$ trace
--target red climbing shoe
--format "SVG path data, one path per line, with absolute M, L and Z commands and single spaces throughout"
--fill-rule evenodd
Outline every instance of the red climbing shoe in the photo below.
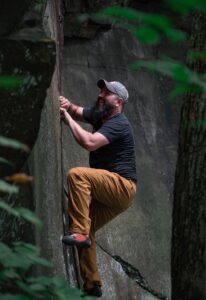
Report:
M 74 234 L 66 235 L 62 238 L 62 242 L 65 244 L 72 246 L 76 246 L 82 248 L 89 248 L 91 245 L 91 241 L 89 237 L 89 235 L 80 234 L 76 233 L 72 233 Z

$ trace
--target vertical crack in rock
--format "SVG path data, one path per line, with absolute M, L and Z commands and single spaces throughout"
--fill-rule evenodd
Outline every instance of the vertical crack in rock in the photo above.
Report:
M 77 288 L 81 288 L 81 277 L 79 268 L 78 263 L 78 254 L 76 249 L 72 247 L 73 248 L 69 249 L 63 243 L 63 253 L 65 264 L 66 271 L 70 284 L 73 279 L 74 274 L 73 273 L 73 269 L 76 277 Z M 66 184 L 67 180 L 67 176 L 64 170 L 63 163 L 62 165 L 62 169 L 63 187 L 63 203 L 62 210 L 63 222 L 63 226 L 64 234 L 66 234 L 68 230 L 69 226 L 69 220 L 68 215 L 66 211 L 66 205 L 68 197 L 68 192 Z M 72 271 L 70 267 L 72 263 L 73 267 Z M 61 145 L 63 145 L 63 141 L 61 138 Z
M 170 299 L 169 298 L 156 291 L 151 287 L 150 287 L 148 283 L 141 274 L 140 271 L 129 263 L 123 260 L 120 256 L 111 254 L 105 249 L 97 242 L 96 243 L 100 248 L 103 251 L 112 258 L 116 261 L 121 265 L 123 270 L 126 274 L 127 276 L 133 280 L 145 290 L 151 294 L 159 299 L 166 300 Z
M 139 270 L 134 267 L 129 263 L 123 260 L 120 256 L 111 254 L 105 249 L 96 241 L 96 243 L 100 248 L 100 249 L 116 261 L 121 265 L 123 270 L 127 276 L 133 280 L 145 290 L 151 294 L 159 299 L 164 300 L 169 300 L 169 298 L 156 291 L 151 287 L 149 285 L 142 275 L 141 274 Z M 68 192 L 65 184 L 64 187 L 63 185 L 65 195 L 68 197 Z

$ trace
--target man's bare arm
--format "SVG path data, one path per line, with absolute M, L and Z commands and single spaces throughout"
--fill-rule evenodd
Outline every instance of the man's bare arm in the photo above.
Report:
M 69 126 L 74 137 L 78 143 L 80 145 L 84 148 L 89 151 L 93 151 L 105 145 L 109 144 L 109 140 L 103 135 L 102 134 L 97 132 L 93 133 L 91 133 L 85 130 L 74 120 L 73 119 L 64 108 L 60 108 L 61 115 L 64 122 Z

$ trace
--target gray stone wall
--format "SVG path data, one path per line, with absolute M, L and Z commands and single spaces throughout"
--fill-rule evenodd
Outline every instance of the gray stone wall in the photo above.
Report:
M 35 142 L 39 131 L 41 111 L 44 104 L 47 89 L 50 85 L 56 58 L 56 49 L 54 41 L 46 36 L 41 27 L 37 28 L 35 23 L 33 27 L 27 27 L 22 20 L 25 12 L 29 7 L 31 1 L 17 1 L 8 4 L 6 1 L 1 1 L 1 9 L 0 13 L 1 17 L 0 42 L 0 73 L 1 77 L 0 100 L 1 107 L 0 114 L 0 134 L 6 137 L 15 139 L 26 144 L 31 149 Z M 0 236 L 3 241 L 9 244 L 17 240 L 23 240 L 29 242 L 34 242 L 34 231 L 32 226 L 23 220 L 7 214 L 4 210 L 0 210 Z M 0 177 L 1 179 L 20 170 L 28 157 L 29 152 L 15 150 L 10 148 L 0 147 L 0 157 L 4 157 L 12 163 L 8 165 L 0 161 Z M 35 206 L 31 193 L 31 186 L 27 185 L 26 187 L 22 188 L 17 196 L 11 195 L 0 195 L 9 203 L 15 206 L 23 206 L 33 210 Z M 21 79 L 21 84 L 14 86 L 11 84 L 16 80 Z M 25 171 L 28 171 L 25 166 Z M 5 83 L 4 87 L 2 82 Z
M 48 1 L 43 20 L 44 29 L 48 37 L 52 38 L 56 44 L 56 67 L 50 87 L 47 91 L 47 95 L 44 107 L 42 111 L 39 134 L 28 162 L 30 172 L 35 178 L 35 182 L 33 186 L 33 197 L 37 214 L 43 222 L 43 227 L 40 231 L 36 230 L 36 243 L 42 248 L 42 255 L 51 261 L 54 267 L 49 272 L 52 275 L 58 275 L 69 279 L 73 286 L 77 286 L 74 260 L 70 252 L 63 248 L 61 240 L 64 228 L 63 221 L 63 201 L 62 160 L 61 128 L 59 114 L 58 98 L 60 94 L 61 84 L 60 71 L 62 42 L 63 44 L 62 31 L 61 1 Z M 48 271 L 41 268 L 37 272 L 48 274 Z
M 130 94 L 129 102 L 125 109 L 125 113 L 131 122 L 134 129 L 136 148 L 136 156 L 138 175 L 137 195 L 132 207 L 114 220 L 97 233 L 97 241 L 108 253 L 98 247 L 98 259 L 99 267 L 104 283 L 103 289 L 104 295 L 103 299 L 153 299 L 152 293 L 161 294 L 166 297 L 170 297 L 170 249 L 171 225 L 172 193 L 176 155 L 177 133 L 179 113 L 179 103 L 168 103 L 166 98 L 171 87 L 170 81 L 156 74 L 143 71 L 133 71 L 128 68 L 128 64 L 138 58 L 155 58 L 162 51 L 161 46 L 152 48 L 141 45 L 131 36 L 129 32 L 118 29 L 102 30 L 91 41 L 79 38 L 69 38 L 65 39 L 63 55 L 63 89 L 64 95 L 74 102 L 83 106 L 91 106 L 97 98 L 98 90 L 96 83 L 99 78 L 121 81 L 127 86 Z M 65 169 L 75 166 L 86 166 L 88 162 L 88 154 L 86 150 L 80 148 L 73 139 L 68 128 L 64 126 L 63 138 L 64 152 L 64 165 Z M 136 278 L 140 285 L 128 278 L 120 265 L 111 256 L 119 256 L 138 270 L 140 274 L 136 273 Z M 145 279 L 148 284 L 147 288 L 151 293 L 146 292 L 139 286 L 144 284 Z M 167 51 L 169 55 L 169 46 Z
M 62 248 L 60 240 L 63 230 L 63 220 L 66 215 L 67 203 L 61 186 L 65 182 L 67 171 L 73 166 L 88 166 L 88 152 L 77 145 L 67 127 L 62 124 L 62 133 L 59 119 L 57 98 L 60 93 L 68 97 L 71 101 L 84 106 L 91 106 L 96 99 L 98 91 L 96 82 L 100 77 L 109 80 L 119 80 L 127 86 L 130 94 L 129 102 L 125 109 L 126 114 L 133 125 L 136 145 L 136 157 L 138 173 L 138 191 L 132 207 L 98 232 L 97 236 L 98 250 L 98 262 L 103 281 L 103 299 L 148 299 L 165 298 L 170 296 L 170 245 L 171 225 L 172 193 L 176 155 L 177 133 L 179 113 L 179 102 L 168 103 L 166 98 L 172 85 L 170 81 L 156 74 L 143 71 L 133 71 L 128 68 L 128 64 L 138 58 L 156 58 L 163 50 L 170 55 L 172 51 L 168 45 L 163 45 L 151 48 L 139 44 L 128 32 L 108 27 L 98 28 L 98 33 L 92 35 L 92 39 L 86 39 L 68 34 L 68 27 L 70 23 L 67 18 L 64 29 L 65 33 L 62 61 L 62 66 L 58 65 L 44 107 L 39 135 L 30 164 L 33 168 L 33 173 L 37 178 L 35 185 L 35 201 L 37 205 L 37 211 L 45 222 L 45 226 L 42 232 L 37 234 L 38 243 L 43 247 L 43 253 L 55 262 L 55 274 L 68 274 L 71 286 L 79 286 L 78 271 L 75 262 L 75 253 Z M 46 12 L 47 32 L 55 32 L 54 19 L 56 8 L 48 6 Z M 57 45 L 62 42 L 58 35 L 55 38 Z M 85 129 L 91 130 L 89 126 L 84 124 Z M 128 264 L 136 268 L 132 270 Z
M 41 115 L 40 128 L 38 123 L 36 133 L 38 137 L 28 161 L 24 167 L 27 172 L 36 178 L 31 191 L 30 187 L 24 193 L 24 203 L 27 196 L 30 198 L 30 203 L 44 223 L 42 230 L 35 233 L 36 243 L 41 247 L 43 256 L 52 261 L 55 267 L 49 273 L 66 277 L 72 286 L 80 286 L 80 282 L 75 251 L 62 247 L 61 237 L 66 227 L 67 220 L 66 216 L 67 202 L 63 187 L 66 183 L 66 172 L 73 166 L 88 166 L 88 152 L 77 145 L 67 127 L 60 124 L 58 101 L 58 97 L 61 93 L 74 102 L 83 106 L 91 106 L 97 98 L 98 90 L 96 83 L 99 78 L 122 81 L 127 87 L 130 95 L 128 104 L 125 108 L 125 113 L 133 126 L 136 146 L 136 156 L 138 175 L 137 195 L 131 208 L 119 216 L 97 233 L 98 255 L 99 268 L 104 282 L 102 299 L 126 299 L 151 300 L 170 297 L 170 248 L 171 226 L 172 194 L 176 156 L 177 134 L 180 102 L 169 103 L 166 98 L 173 83 L 159 75 L 142 70 L 133 71 L 128 68 L 128 64 L 138 58 L 145 59 L 150 58 L 154 59 L 163 53 L 171 56 L 175 50 L 165 43 L 156 47 L 149 47 L 142 45 L 131 36 L 129 32 L 113 28 L 107 24 L 89 24 L 86 30 L 77 29 L 72 18 L 79 13 L 79 8 L 83 6 L 83 12 L 90 10 L 95 11 L 99 6 L 95 8 L 96 1 L 65 1 L 63 7 L 61 1 L 55 1 L 49 0 L 43 18 L 44 29 L 48 37 L 52 38 L 56 44 L 56 66 L 51 85 L 47 91 L 47 95 Z M 122 6 L 130 3 L 128 1 L 121 1 Z M 39 272 L 48 274 L 48 270 L 39 270 Z M 63 47 L 63 23 L 65 36 Z M 176 48 L 176 54 L 181 53 L 180 49 Z M 108 2 L 101 1 L 101 6 Z M 92 129 L 84 124 L 85 129 Z M 27 24 L 31 17 L 27 16 Z

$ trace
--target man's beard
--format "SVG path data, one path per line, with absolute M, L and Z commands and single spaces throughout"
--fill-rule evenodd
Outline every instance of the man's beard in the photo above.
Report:
M 93 117 L 94 119 L 94 123 L 95 127 L 100 127 L 102 123 L 103 120 L 109 117 L 112 113 L 114 109 L 114 105 L 104 104 L 101 107 L 99 104 L 100 99 L 98 98 L 94 106 L 94 113 Z

